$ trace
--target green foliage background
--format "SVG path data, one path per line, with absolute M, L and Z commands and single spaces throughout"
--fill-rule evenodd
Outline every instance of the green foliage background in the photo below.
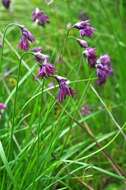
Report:
M 58 74 L 67 77 L 70 81 L 72 87 L 76 90 L 76 94 L 75 98 L 69 98 L 61 105 L 57 104 L 55 97 L 57 96 L 58 90 L 57 86 L 51 90 L 47 87 L 51 80 L 46 80 L 43 94 L 41 88 L 43 82 L 34 80 L 38 67 L 33 57 L 30 54 L 25 57 L 21 67 L 20 84 L 18 91 L 16 105 L 14 104 L 15 90 L 19 61 L 22 54 L 18 47 L 19 39 L 21 34 L 18 28 L 12 27 L 7 32 L 5 43 L 3 64 L 0 66 L 1 70 L 0 85 L 0 102 L 7 102 L 7 110 L 1 115 L 0 126 L 0 190 L 59 190 L 63 189 L 74 190 L 86 189 L 103 190 L 122 190 L 126 188 L 125 178 L 126 158 L 126 139 L 124 138 L 126 131 L 125 127 L 126 115 L 125 101 L 126 83 L 126 73 L 125 69 L 126 61 L 126 3 L 122 0 L 55 0 L 49 5 L 43 0 L 12 0 L 11 10 L 8 12 L 0 3 L 0 35 L 1 39 L 5 27 L 10 23 L 17 23 L 25 25 L 36 37 L 36 41 L 33 47 L 40 46 L 43 48 L 43 52 L 49 54 L 51 63 L 55 64 Z M 96 73 L 89 69 L 85 60 L 82 55 L 82 50 L 74 39 L 67 37 L 67 29 L 68 25 L 76 23 L 80 18 L 80 14 L 86 16 L 90 19 L 92 24 L 96 29 L 96 33 L 93 39 L 87 39 L 89 44 L 93 47 L 96 47 L 98 56 L 107 52 L 111 57 L 114 74 L 103 87 L 98 87 L 95 82 Z M 32 23 L 31 18 L 31 13 L 37 6 L 41 9 L 50 17 L 50 23 L 44 28 L 38 26 Z M 90 105 L 92 113 L 88 116 L 82 116 L 80 113 L 81 107 L 85 104 Z M 113 161 L 123 170 L 123 175 L 118 173 L 112 166 Z M 79 37 L 79 32 L 75 30 L 71 30 L 70 36 Z M 95 141 L 87 132 L 86 127 L 92 131 L 96 139 Z M 10 141 L 11 137 L 13 118 L 14 118 L 13 142 Z M 104 156 L 105 150 L 109 158 L 111 157 L 112 162 Z M 13 117 L 14 107 L 16 108 L 16 113 Z M 97 142 L 100 143 L 101 147 L 97 147 Z M 118 129 L 123 127 L 122 132 Z

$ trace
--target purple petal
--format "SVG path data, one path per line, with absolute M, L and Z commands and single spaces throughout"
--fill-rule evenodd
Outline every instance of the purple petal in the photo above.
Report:
M 0 110 L 2 110 L 6 109 L 6 105 L 4 103 L 0 103 Z

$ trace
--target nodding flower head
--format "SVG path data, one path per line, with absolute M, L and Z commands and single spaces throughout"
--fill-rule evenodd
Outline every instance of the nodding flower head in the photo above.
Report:
M 96 63 L 96 57 L 97 59 L 96 54 L 96 49 L 94 48 L 89 48 L 91 47 L 87 48 L 86 47 L 86 51 L 85 49 L 83 53 L 85 55 L 88 61 L 88 63 L 91 68 L 95 67 Z
M 73 27 L 79 30 L 83 29 L 88 26 L 90 26 L 90 24 L 89 20 L 85 20 L 83 21 L 78 22 L 74 25 L 73 26 Z
M 11 1 L 12 0 L 2 0 L 2 2 L 3 6 L 7 9 L 9 9 Z
M 100 85 L 104 84 L 106 82 L 107 78 L 113 74 L 113 72 L 111 64 L 111 60 L 109 56 L 109 55 L 106 54 L 102 56 L 97 60 L 96 68 L 97 76 L 98 78 L 97 83 Z
M 46 23 L 49 23 L 49 19 L 47 15 L 45 15 L 43 11 L 42 11 L 37 8 L 33 11 L 32 16 L 33 23 L 34 22 L 38 23 L 38 25 L 45 26 Z
M 87 41 L 83 40 L 78 38 L 77 41 L 82 48 L 88 48 L 88 44 Z
M 90 20 L 84 20 L 86 21 L 81 21 L 75 24 L 73 27 L 79 30 L 80 30 L 80 35 L 83 36 L 92 37 L 95 31 L 95 30 L 91 25 L 89 21 Z
M 34 54 L 36 60 L 40 65 L 41 66 L 44 61 L 49 62 L 49 56 L 45 54 L 40 53 L 42 52 L 42 48 L 40 47 L 36 47 L 38 48 L 35 48 L 32 50 Z
M 108 65 L 112 64 L 111 63 L 111 59 L 109 55 L 105 54 L 106 55 L 100 56 L 101 57 L 97 60 L 97 64 Z
M 20 40 L 19 46 L 22 50 L 27 51 L 29 50 L 29 42 L 26 37 L 22 36 Z
M 45 77 L 49 77 L 54 75 L 55 71 L 55 66 L 51 64 L 45 59 L 44 63 L 42 64 L 39 70 L 38 77 L 43 77 L 41 78 Z
M 4 103 L 0 103 L 0 110 L 5 110 L 6 109 L 6 105 Z
M 42 48 L 40 47 L 35 47 L 37 48 L 33 48 L 32 51 L 36 53 L 40 52 L 41 53 L 42 52 Z
M 95 31 L 95 29 L 93 27 L 89 26 L 88 26 L 84 29 L 80 30 L 80 35 L 83 36 L 92 37 Z
M 73 89 L 70 87 L 69 86 L 69 82 L 66 78 L 59 76 L 55 76 L 56 79 L 59 85 L 59 93 L 57 98 L 59 102 L 63 102 L 63 101 L 66 97 L 67 96 L 72 96 L 73 97 L 75 93 Z
M 33 43 L 35 40 L 34 36 L 32 34 L 27 28 L 20 26 L 22 34 L 20 41 L 19 46 L 22 50 L 27 51 L 29 50 L 29 43 Z
M 35 41 L 35 39 L 31 32 L 26 28 L 24 27 L 21 28 L 22 34 L 23 36 L 27 38 L 27 40 L 31 42 L 31 43 Z

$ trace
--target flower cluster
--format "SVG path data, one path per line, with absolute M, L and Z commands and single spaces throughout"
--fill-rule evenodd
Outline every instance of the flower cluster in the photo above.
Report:
M 37 47 L 37 48 L 32 49 L 32 53 L 39 66 L 38 75 L 37 73 L 37 78 L 46 78 L 51 77 L 56 80 L 59 86 L 59 92 L 57 98 L 58 101 L 61 102 L 65 100 L 67 96 L 69 96 L 73 97 L 75 93 L 74 91 L 69 85 L 70 81 L 65 78 L 56 74 L 56 69 L 54 65 L 50 63 L 50 61 L 49 56 L 43 53 L 43 49 L 41 47 Z M 89 66 L 96 69 L 96 73 L 98 78 L 97 83 L 100 85 L 104 84 L 109 76 L 112 74 L 111 60 L 109 56 L 107 54 L 102 56 L 99 58 L 97 58 L 96 53 L 96 48 L 89 47 L 89 46 L 86 40 L 81 39 L 77 38 L 77 41 L 82 48 L 84 48 L 83 54 L 86 58 Z M 19 45 L 20 48 L 25 51 L 28 51 L 30 47 L 30 43 L 32 43 L 35 41 L 35 37 L 33 35 L 26 27 L 19 25 L 18 26 L 21 31 L 21 37 Z M 89 20 L 84 20 L 86 21 L 81 21 L 72 26 L 74 27 L 72 28 L 78 29 L 80 32 L 81 37 L 85 36 L 86 37 L 92 37 L 95 31 L 94 27 L 92 27 Z M 45 26 L 45 24 L 49 22 L 49 20 L 48 16 L 44 14 L 45 13 L 37 8 L 33 11 L 32 16 L 32 21 L 38 23 L 38 25 Z M 11 1 L 3 0 L 3 3 L 8 9 Z M 84 107 L 83 112 L 86 113 L 90 113 L 90 111 L 88 107 Z M 7 105 L 0 103 L 0 110 L 5 109 Z
M 97 84 L 101 85 L 104 84 L 109 76 L 112 75 L 113 71 L 112 72 L 111 60 L 109 56 L 109 55 L 106 54 L 102 56 L 99 57 L 101 58 L 97 58 L 96 52 L 96 48 L 89 47 L 87 41 L 86 41 L 82 39 L 77 39 L 77 41 L 82 48 L 84 48 L 83 54 L 86 58 L 89 66 L 91 67 L 89 68 L 95 68 L 96 70 L 96 74 L 98 78 L 97 83 Z M 80 33 L 83 38 L 83 36 L 92 37 L 95 31 L 95 30 L 91 25 L 89 21 L 90 20 L 84 20 L 86 21 L 81 21 L 77 23 L 72 27 L 80 30 Z
M 38 73 L 36 78 L 46 78 L 51 77 L 56 80 L 59 86 L 59 93 L 57 99 L 60 103 L 61 102 L 67 97 L 65 96 L 72 96 L 74 95 L 74 91 L 69 86 L 69 82 L 66 78 L 56 75 L 55 76 L 56 70 L 55 65 L 50 63 L 49 56 L 43 53 L 42 47 L 32 48 L 32 53 L 34 56 L 39 66 L 39 68 Z M 30 44 L 34 42 L 35 40 L 35 38 L 31 32 L 24 26 L 17 24 L 15 25 L 18 26 L 20 30 L 22 35 L 21 36 L 19 44 L 19 48 L 23 50 L 24 51 L 28 51 L 30 48 Z M 38 23 L 38 25 L 45 26 L 46 23 L 49 23 L 49 18 L 48 16 L 44 14 L 45 13 L 37 8 L 33 11 L 32 16 L 32 21 Z M 5 107 L 1 103 L 0 107 L 1 105 L 0 109 L 4 109 Z M 6 3 L 6 7 L 7 5 L 7 0 L 5 2 L 5 0 L 2 2 Z
M 3 6 L 7 9 L 9 9 L 11 1 L 12 0 L 2 0 L 2 2 Z
M 40 67 L 38 73 L 38 77 L 43 77 L 41 78 L 45 77 L 49 77 L 53 75 L 54 75 L 55 71 L 55 66 L 49 62 L 49 56 L 44 54 L 42 54 L 42 48 L 38 47 L 39 48 L 34 48 L 33 50 L 35 58 L 38 63 Z
M 74 92 L 70 86 L 69 88 L 69 82 L 66 78 L 56 75 L 55 74 L 56 69 L 54 65 L 49 62 L 49 56 L 42 53 L 42 48 L 38 47 L 32 50 L 34 54 L 35 58 L 35 59 L 38 63 L 40 68 L 39 69 L 37 77 L 42 78 L 52 77 L 58 82 L 59 86 L 59 91 L 57 99 L 59 102 L 63 102 L 64 99 L 65 101 L 66 96 L 74 96 Z

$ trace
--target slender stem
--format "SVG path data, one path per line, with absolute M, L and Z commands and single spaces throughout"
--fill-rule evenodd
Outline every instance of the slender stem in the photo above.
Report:
M 3 53 L 5 41 L 5 39 L 8 29 L 12 27 L 13 26 L 18 26 L 18 28 L 22 26 L 20 25 L 15 23 L 11 23 L 7 25 L 4 30 L 3 35 L 2 42 L 1 55 L 1 62 L 0 66 L 1 64 L 0 68 L 2 66 L 3 60 Z
M 43 78 L 41 89 L 41 95 L 40 99 L 41 97 L 40 104 L 40 110 L 39 121 L 38 132 L 37 130 L 38 136 L 38 144 L 37 142 L 38 146 L 38 152 L 37 150 L 38 154 L 38 164 L 39 162 L 39 155 L 40 141 L 40 135 L 41 127 L 41 123 L 42 109 L 43 95 L 44 86 L 44 82 L 45 82 Z
M 80 124 L 75 118 L 71 117 L 71 116 L 65 109 L 65 111 L 73 121 L 83 129 L 85 129 L 88 134 L 95 142 L 97 147 L 100 148 L 101 148 L 101 144 L 97 142 L 96 138 L 95 137 L 95 136 L 91 130 L 88 126 L 86 122 L 85 121 L 84 125 Z M 125 174 L 121 168 L 116 164 L 108 153 L 104 150 L 102 150 L 102 153 L 110 163 L 112 167 L 118 174 L 119 175 L 125 176 Z M 113 117 L 111 113 L 109 111 L 109 114 L 113 121 L 116 125 L 120 131 L 121 131 L 124 136 L 125 138 L 125 136 L 121 129 L 120 128 L 120 127 Z M 67 34 L 67 38 L 69 38 L 69 37 L 73 39 L 75 38 L 71 36 L 69 36 L 69 34 L 70 30 L 69 32 L 68 30 Z M 93 90 L 94 92 L 94 90 L 91 84 L 92 91 Z M 96 95 L 97 95 L 97 94 L 95 91 Z M 106 108 L 106 107 L 104 104 L 105 108 Z M 104 103 L 103 101 L 102 103 Z
M 45 82 L 44 77 L 42 81 L 41 91 L 41 95 L 40 99 L 41 97 L 40 102 L 40 111 L 39 120 L 39 124 L 37 130 L 37 134 L 38 132 L 37 137 L 38 135 L 37 146 L 37 165 L 36 163 L 37 168 L 35 169 L 37 169 L 36 174 L 36 178 L 37 176 L 39 167 L 40 167 L 39 157 L 40 155 L 40 137 L 41 127 L 41 123 L 42 117 L 41 119 L 42 115 L 42 110 L 43 96 L 44 86 Z M 37 183 L 36 185 L 38 185 Z
M 71 29 L 72 28 L 68 29 L 65 36 L 63 40 L 63 44 L 61 49 L 59 51 L 59 57 L 61 57 L 62 58 L 64 53 L 65 47 L 65 45 L 69 36 L 69 34 L 71 30 Z
M 88 135 L 93 139 L 96 144 L 97 147 L 101 149 L 101 152 L 106 159 L 108 160 L 112 167 L 117 173 L 118 175 L 126 177 L 126 176 L 125 172 L 121 169 L 119 165 L 116 163 L 115 162 L 109 154 L 104 150 L 102 150 L 102 146 L 101 145 L 97 140 L 95 137 L 95 135 L 94 135 L 92 130 L 91 129 L 87 124 L 85 121 L 84 124 L 83 124 L 79 122 L 66 111 L 68 110 L 64 110 L 67 115 L 68 117 L 69 115 L 69 118 L 73 121 L 81 128 L 86 131 Z M 62 106 L 63 105 L 59 104 L 61 107 L 62 109 Z
M 122 128 L 120 126 L 110 111 L 102 99 L 98 93 L 92 85 L 90 85 L 91 88 L 94 93 L 103 105 L 108 113 L 111 119 L 115 125 L 121 133 L 124 138 L 125 142 L 126 140 L 126 136 L 125 132 L 123 132 Z
M 20 74 L 21 68 L 21 64 L 24 57 L 29 54 L 31 55 L 35 55 L 31 52 L 27 52 L 23 54 L 20 59 L 18 68 L 18 72 L 17 79 L 16 88 L 14 102 L 14 106 L 12 120 L 12 125 L 10 135 L 10 143 L 9 152 L 8 150 L 9 154 L 12 148 L 13 139 L 13 135 L 15 123 L 15 119 L 16 109 L 17 99 L 19 84 Z

